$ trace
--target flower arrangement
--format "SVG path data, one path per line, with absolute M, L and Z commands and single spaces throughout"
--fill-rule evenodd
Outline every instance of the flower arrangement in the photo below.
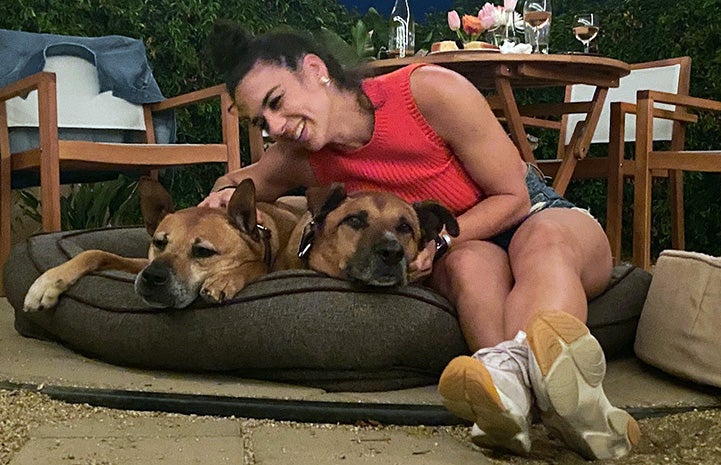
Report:
M 460 16 L 454 9 L 448 12 L 447 17 L 449 28 L 457 34 L 460 40 L 464 43 L 478 40 L 481 34 L 487 31 L 492 31 L 504 26 L 510 26 L 511 24 L 517 29 L 523 29 L 523 21 L 520 15 L 514 11 L 517 4 L 517 0 L 504 0 L 503 6 L 499 6 L 486 2 L 479 11 L 477 16 L 467 15 Z

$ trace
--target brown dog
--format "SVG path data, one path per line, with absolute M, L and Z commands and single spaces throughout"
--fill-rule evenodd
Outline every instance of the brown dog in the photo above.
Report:
M 254 183 L 246 179 L 236 188 L 227 210 L 193 207 L 174 212 L 171 197 L 159 183 L 143 178 L 139 184 L 142 210 L 146 228 L 152 237 L 148 258 L 129 258 L 98 250 L 85 251 L 63 264 L 47 271 L 34 282 L 26 294 L 24 311 L 34 311 L 55 306 L 60 295 L 84 275 L 100 270 L 119 270 L 137 274 L 134 289 L 150 306 L 184 308 L 200 296 L 209 301 L 222 302 L 232 298 L 250 282 L 270 271 L 308 267 L 331 276 L 371 286 L 391 286 L 408 284 L 407 266 L 424 246 L 444 228 L 452 235 L 458 235 L 458 225 L 452 214 L 440 204 L 431 201 L 409 204 L 393 194 L 367 191 L 347 195 L 342 185 L 334 185 L 329 188 L 309 189 L 307 197 L 309 211 L 305 215 L 305 221 L 299 221 L 304 209 L 280 200 L 276 204 L 256 203 Z M 258 224 L 256 209 L 263 215 L 263 225 Z
M 386 192 L 364 191 L 347 194 L 342 184 L 335 184 L 329 189 L 309 189 L 307 193 L 308 205 L 313 220 L 307 223 L 302 231 L 298 228 L 289 242 L 300 244 L 299 254 L 309 268 L 339 278 L 370 286 L 392 286 L 408 284 L 408 266 L 422 249 L 444 229 L 452 236 L 459 236 L 458 222 L 450 211 L 435 201 L 418 202 L 412 205 L 395 195 Z
M 142 210 L 146 228 L 152 237 L 148 258 L 129 258 L 98 250 L 85 251 L 63 264 L 47 271 L 32 284 L 25 297 L 24 311 L 34 311 L 55 306 L 59 296 L 81 277 L 92 272 L 111 269 L 136 273 L 135 290 L 150 306 L 184 308 L 200 296 L 209 301 L 221 302 L 232 298 L 251 281 L 272 270 L 287 268 L 290 253 L 285 251 L 291 233 L 298 223 L 300 213 L 276 204 L 256 203 L 254 185 L 251 180 L 245 180 L 236 188 L 227 210 L 193 207 L 173 212 L 173 203 L 167 191 L 157 182 L 144 178 L 139 183 Z M 257 224 L 256 208 L 263 213 L 263 226 Z

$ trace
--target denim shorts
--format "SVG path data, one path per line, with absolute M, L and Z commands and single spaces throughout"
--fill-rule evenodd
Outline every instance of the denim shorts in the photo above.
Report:
M 531 203 L 531 207 L 529 213 L 519 222 L 514 226 L 490 239 L 491 241 L 507 251 L 511 240 L 517 230 L 525 220 L 534 214 L 549 208 L 577 208 L 574 204 L 561 196 L 550 186 L 546 184 L 546 180 L 539 168 L 529 163 L 527 173 L 525 179 Z

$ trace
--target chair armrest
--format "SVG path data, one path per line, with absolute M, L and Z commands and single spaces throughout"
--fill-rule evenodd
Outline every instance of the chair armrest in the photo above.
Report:
M 216 98 L 223 98 L 224 95 L 228 95 L 225 84 L 221 84 L 215 86 L 168 98 L 160 102 L 148 105 L 151 111 L 154 112 L 179 108 L 199 103 Z
M 653 108 L 653 118 L 664 119 L 689 123 L 696 123 L 698 120 L 698 116 L 683 110 L 678 110 L 674 111 L 657 108 Z M 629 114 L 636 115 L 637 113 L 637 105 L 629 102 L 612 102 L 610 107 L 618 107 L 621 115 Z M 649 92 L 658 93 L 671 96 L 677 96 L 677 94 L 672 94 L 663 92 L 643 90 L 638 92 L 638 99 L 643 98 L 641 94 L 644 93 L 644 95 Z M 655 100 L 654 98 L 654 102 L 665 103 L 672 103 L 667 101 Z
M 214 99 L 220 99 L 220 115 L 222 130 L 222 142 L 227 145 L 229 152 L 227 169 L 231 171 L 241 168 L 239 121 L 237 112 L 228 110 L 233 106 L 233 100 L 224 84 L 220 84 L 211 87 L 172 97 L 156 103 L 145 105 L 146 136 L 149 143 L 156 143 L 152 132 L 153 122 L 151 113 L 165 110 L 176 109 Z M 262 141 L 257 143 L 255 134 L 251 132 L 251 156 L 255 162 L 263 152 Z
M 702 110 L 721 111 L 721 102 L 709 99 L 695 97 L 659 91 L 644 90 L 637 92 L 637 100 L 651 100 L 654 102 L 677 105 L 682 107 Z M 680 113 L 683 115 L 684 111 L 671 112 L 676 116 Z
M 38 90 L 45 85 L 54 84 L 56 79 L 55 73 L 47 72 L 39 72 L 12 83 L 0 89 L 0 101 L 5 101 L 20 96 L 25 96 L 33 90 Z

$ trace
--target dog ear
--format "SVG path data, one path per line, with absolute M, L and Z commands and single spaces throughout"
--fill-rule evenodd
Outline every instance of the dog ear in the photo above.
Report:
M 170 195 L 160 182 L 148 177 L 143 176 L 138 180 L 138 188 L 140 199 L 141 212 L 147 232 L 152 236 L 160 222 L 166 215 L 175 211 L 174 204 Z
M 259 240 L 260 236 L 257 227 L 256 194 L 255 186 L 252 180 L 248 178 L 242 181 L 236 188 L 228 203 L 227 212 L 231 222 L 236 228 L 251 236 L 252 240 Z
M 328 213 L 332 211 L 342 204 L 347 196 L 344 184 L 340 183 L 334 183 L 329 186 L 311 187 L 306 190 L 306 197 L 309 211 L 312 213 L 314 221 L 319 224 L 323 222 Z
M 413 207 L 418 217 L 422 232 L 421 243 L 423 245 L 432 240 L 442 231 L 444 227 L 449 234 L 454 237 L 458 236 L 460 232 L 458 223 L 453 213 L 440 203 L 430 200 L 414 202 Z

